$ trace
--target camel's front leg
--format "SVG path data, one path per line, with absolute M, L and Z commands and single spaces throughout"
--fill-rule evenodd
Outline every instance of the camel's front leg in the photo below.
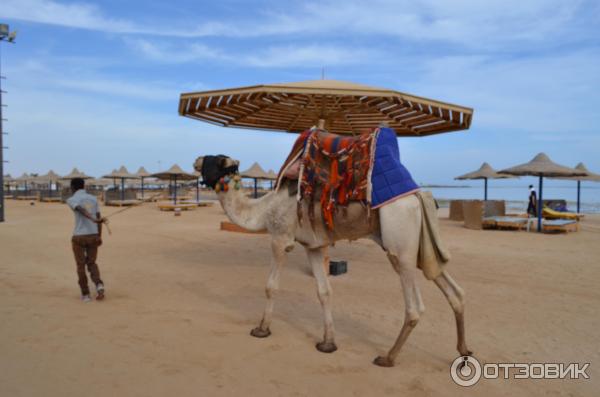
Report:
M 326 353 L 331 353 L 338 350 L 334 340 L 334 329 L 331 305 L 332 290 L 325 270 L 324 261 L 327 256 L 326 253 L 327 247 L 315 249 L 306 249 L 308 259 L 312 267 L 313 274 L 316 280 L 318 296 L 324 313 L 324 341 L 317 343 L 316 348 L 320 351 Z
M 263 316 L 259 326 L 255 328 L 251 331 L 251 335 L 260 338 L 268 337 L 271 333 L 270 328 L 274 303 L 274 296 L 279 287 L 279 282 L 281 270 L 286 260 L 286 248 L 290 248 L 286 244 L 287 240 L 273 238 L 271 244 L 272 253 L 271 264 L 271 268 L 265 292 L 266 293 L 267 301 Z
M 446 297 L 455 314 L 457 333 L 457 349 L 462 356 L 469 356 L 473 354 L 467 347 L 465 338 L 464 315 L 464 292 L 460 286 L 454 281 L 446 271 L 443 271 L 441 275 L 434 279 L 435 284 L 439 287 Z
M 390 367 L 394 366 L 394 361 L 402 347 L 417 324 L 424 309 L 421 300 L 419 288 L 416 283 L 414 266 L 410 266 L 417 260 L 400 258 L 388 252 L 388 257 L 394 268 L 400 276 L 403 292 L 405 304 L 405 317 L 403 325 L 399 334 L 393 346 L 386 356 L 379 356 L 374 360 L 374 364 L 385 367 Z

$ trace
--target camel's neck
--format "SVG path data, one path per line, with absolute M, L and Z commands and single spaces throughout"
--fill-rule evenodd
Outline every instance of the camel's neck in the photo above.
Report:
M 253 231 L 258 231 L 266 228 L 266 213 L 274 195 L 273 191 L 258 199 L 251 199 L 246 196 L 242 189 L 236 190 L 232 181 L 227 192 L 218 192 L 218 198 L 224 210 L 232 222 L 246 229 Z

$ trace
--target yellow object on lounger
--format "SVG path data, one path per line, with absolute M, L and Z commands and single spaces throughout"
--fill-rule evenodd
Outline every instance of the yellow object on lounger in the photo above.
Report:
M 547 207 L 543 207 L 543 217 L 549 219 L 565 219 L 578 220 L 583 216 L 578 214 L 569 212 L 561 212 L 553 210 Z

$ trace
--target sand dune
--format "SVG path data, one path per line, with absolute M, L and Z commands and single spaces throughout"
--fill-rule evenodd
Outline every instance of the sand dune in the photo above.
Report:
M 313 347 L 322 335 L 321 312 L 303 250 L 298 246 L 290 255 L 277 298 L 271 338 L 255 339 L 248 334 L 261 318 L 268 267 L 268 236 L 219 232 L 219 222 L 226 218 L 219 206 L 184 213 L 179 217 L 158 210 L 151 203 L 112 217 L 112 236 L 105 235 L 98 261 L 108 291 L 105 302 L 81 303 L 69 240 L 73 221 L 69 208 L 63 205 L 8 201 L 7 222 L 0 225 L 0 396 L 105 396 L 358 395 L 553 395 L 596 395 L 600 377 L 600 262 L 600 217 L 588 216 L 581 232 L 565 235 L 466 230 L 458 223 L 442 220 L 442 232 L 454 256 L 448 270 L 467 292 L 467 340 L 476 357 L 487 362 L 590 362 L 590 380 L 483 380 L 468 390 L 455 385 L 449 377 L 449 365 L 457 356 L 453 314 L 436 286 L 419 277 L 427 310 L 392 369 L 373 366 L 370 361 L 391 346 L 404 319 L 400 284 L 380 248 L 368 241 L 337 244 L 331 257 L 349 260 L 349 274 L 330 279 L 334 290 L 334 313 L 339 351 L 331 355 L 321 354 Z M 115 210 L 103 208 L 105 215 Z

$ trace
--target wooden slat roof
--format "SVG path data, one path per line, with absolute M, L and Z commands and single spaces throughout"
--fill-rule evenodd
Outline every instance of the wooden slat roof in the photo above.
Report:
M 260 85 L 236 88 L 181 94 L 179 106 L 180 115 L 222 126 L 294 132 L 300 132 L 316 125 L 319 119 L 325 119 L 325 128 L 330 132 L 340 134 L 355 134 L 383 123 L 394 129 L 399 136 L 422 136 L 468 129 L 472 119 L 473 109 L 387 89 L 334 80 L 316 80 L 294 83 Z

